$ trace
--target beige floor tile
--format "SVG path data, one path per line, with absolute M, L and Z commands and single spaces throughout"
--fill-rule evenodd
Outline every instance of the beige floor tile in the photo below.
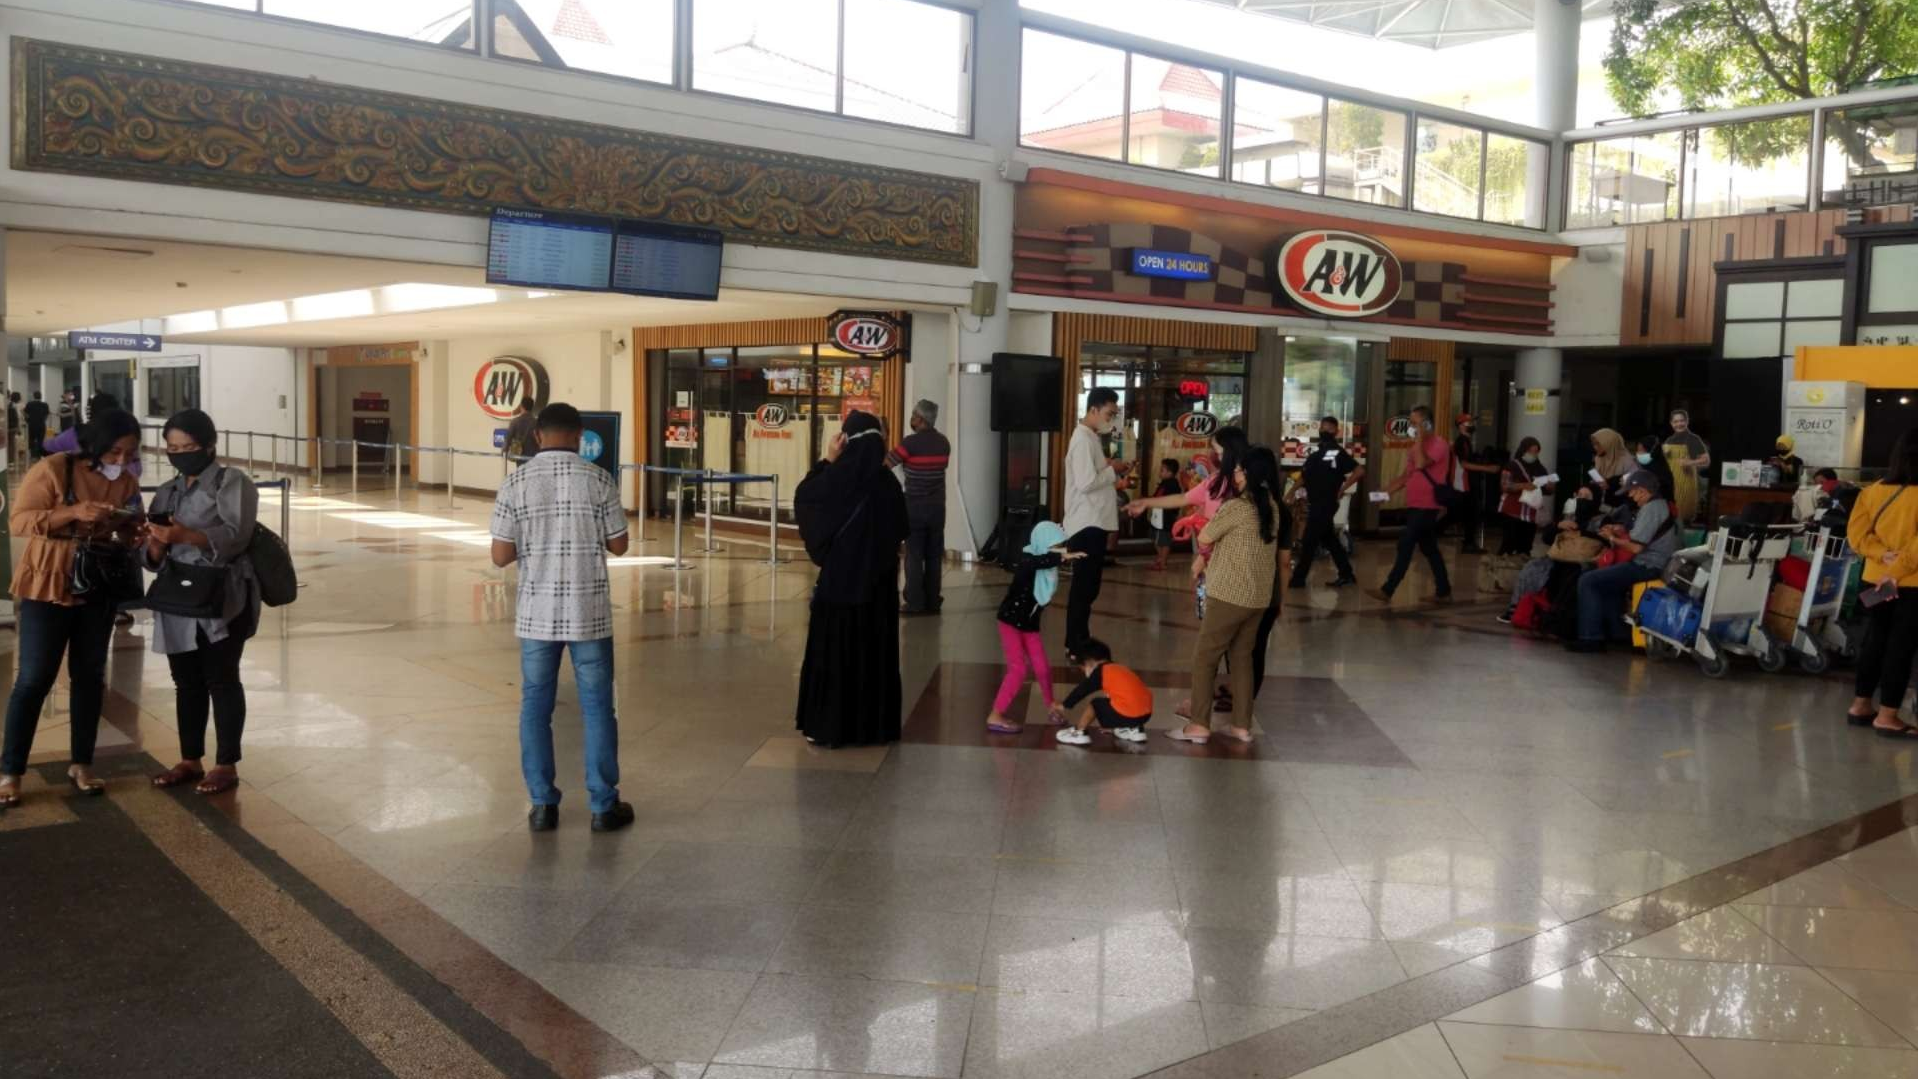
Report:
M 810 746 L 801 735 L 769 737 L 762 747 L 745 762 L 747 767 L 797 768 L 876 773 L 885 760 L 889 747 L 852 747 L 837 749 L 826 749 Z
M 1680 1041 L 1715 1079 L 1918 1079 L 1918 1051 L 1907 1048 L 1876 1048 L 1685 1038 Z
M 1918 973 L 1898 971 L 1877 971 L 1829 968 L 1818 968 L 1820 973 L 1877 1018 L 1886 1023 L 1909 1041 L 1918 1044 Z
M 1779 965 L 1719 963 L 1620 957 L 1610 957 L 1606 962 L 1672 1033 L 1693 1037 L 1736 1038 L 1847 1045 L 1895 1046 L 1904 1044 L 1898 1036 L 1811 968 Z
M 1759 905 L 1901 910 L 1904 905 L 1883 891 L 1867 883 L 1837 863 L 1825 863 L 1740 899 L 1737 905 Z
M 1740 911 L 1804 961 L 1815 965 L 1869 969 L 1918 971 L 1918 912 L 1904 911 L 1855 910 L 1820 907 L 1740 907 Z
M 1665 1033 L 1663 1027 L 1610 969 L 1595 958 L 1449 1016 L 1450 1021 L 1482 1024 L 1652 1034 Z
M 1744 915 L 1733 908 L 1723 907 L 1684 921 L 1615 950 L 1615 955 L 1670 959 L 1688 959 L 1748 963 L 1797 964 L 1801 961 Z
M 1707 1079 L 1708 1075 L 1685 1051 L 1676 1039 L 1668 1036 L 1584 1031 L 1550 1030 L 1442 1022 L 1439 1027 L 1468 1079 L 1570 1079 L 1574 1077 L 1619 1076 L 1653 1079 Z
M 1434 1024 L 1420 1027 L 1301 1074 L 1298 1079 L 1457 1079 L 1466 1079 L 1453 1054 Z

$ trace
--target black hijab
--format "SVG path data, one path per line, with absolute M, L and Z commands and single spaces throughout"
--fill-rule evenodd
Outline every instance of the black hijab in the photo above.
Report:
M 903 490 L 884 462 L 887 450 L 880 421 L 869 413 L 854 411 L 847 415 L 841 430 L 848 441 L 836 461 L 818 461 L 794 493 L 794 514 L 809 556 L 820 569 L 815 598 L 830 603 L 857 604 L 881 597 L 889 604 L 897 602 L 893 595 L 899 546 L 909 532 Z

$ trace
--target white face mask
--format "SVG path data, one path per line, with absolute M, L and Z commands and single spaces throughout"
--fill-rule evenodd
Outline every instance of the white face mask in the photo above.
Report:
M 118 480 L 123 475 L 124 465 L 116 463 L 100 463 L 99 470 L 102 475 L 110 481 Z

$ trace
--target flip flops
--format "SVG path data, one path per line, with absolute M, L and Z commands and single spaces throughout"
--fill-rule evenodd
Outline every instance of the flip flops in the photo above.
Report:
M 196 785 L 195 789 L 198 794 L 211 796 L 235 789 L 239 782 L 236 769 L 229 767 L 216 767 L 206 774 L 202 781 Z
M 1165 736 L 1172 740 L 1193 745 L 1205 745 L 1209 740 L 1209 735 L 1201 736 L 1188 734 L 1182 726 L 1165 731 Z
M 1024 729 L 1022 725 L 1015 725 L 993 722 L 987 724 L 987 729 L 991 734 L 1016 735 L 1022 733 Z
M 205 774 L 203 770 L 197 767 L 183 762 L 175 765 L 167 770 L 152 777 L 152 785 L 157 788 L 170 788 L 201 780 Z

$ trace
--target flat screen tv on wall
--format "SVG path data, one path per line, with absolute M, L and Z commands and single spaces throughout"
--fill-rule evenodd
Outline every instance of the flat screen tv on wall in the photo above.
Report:
M 493 211 L 488 243 L 487 284 L 524 288 L 608 292 L 710 301 L 718 298 L 724 238 L 717 230 L 574 213 L 501 207 Z
M 1061 430 L 1063 417 L 1063 362 L 1059 357 L 1027 354 L 994 353 L 991 366 L 991 428 L 998 432 L 1057 432 Z

